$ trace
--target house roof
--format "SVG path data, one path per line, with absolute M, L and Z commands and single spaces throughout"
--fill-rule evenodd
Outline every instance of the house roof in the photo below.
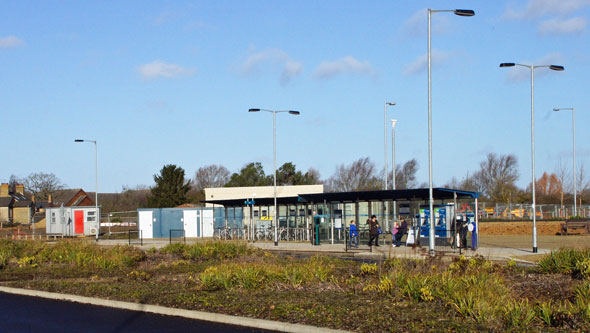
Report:
M 89 201 L 94 202 L 83 189 L 70 189 L 55 191 L 52 196 L 52 206 L 60 206 L 61 204 L 69 206 L 77 206 L 86 199 L 91 200 Z
M 19 201 L 17 200 L 13 205 L 13 207 L 31 207 L 33 203 L 31 200 L 25 200 Z
M 12 204 L 13 198 L 11 197 L 0 197 L 0 207 L 8 207 Z

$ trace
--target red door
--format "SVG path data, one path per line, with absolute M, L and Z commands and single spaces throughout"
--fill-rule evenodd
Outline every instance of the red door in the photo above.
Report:
M 83 234 L 84 232 L 84 211 L 80 210 L 76 210 L 78 211 L 74 211 L 74 221 L 75 225 L 74 226 L 75 228 L 74 233 L 77 234 Z

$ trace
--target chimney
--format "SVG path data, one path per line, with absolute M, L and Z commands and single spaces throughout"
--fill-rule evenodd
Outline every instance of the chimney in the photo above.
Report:
M 9 184 L 7 183 L 2 183 L 0 187 L 0 197 L 6 197 L 10 196 L 9 191 Z
M 50 203 L 52 203 L 52 196 L 50 192 L 48 195 L 48 197 L 47 201 Z
M 14 191 L 18 194 L 24 195 L 24 185 L 22 184 L 16 184 L 16 191 Z

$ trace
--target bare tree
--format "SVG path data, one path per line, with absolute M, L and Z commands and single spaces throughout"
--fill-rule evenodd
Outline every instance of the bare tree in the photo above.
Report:
M 417 184 L 416 178 L 416 174 L 419 168 L 419 165 L 416 159 L 412 159 L 401 165 L 396 165 L 396 177 L 395 179 L 396 189 L 405 189 L 416 188 Z M 392 184 L 393 174 L 393 170 L 388 177 L 388 181 Z
M 367 157 L 356 160 L 347 166 L 343 164 L 337 167 L 335 174 L 328 180 L 327 185 L 329 191 L 341 192 L 348 191 L 377 190 L 382 188 L 383 184 L 376 174 L 375 164 Z
M 515 191 L 516 187 L 515 182 L 519 179 L 517 157 L 513 155 L 497 155 L 494 153 L 488 153 L 485 160 L 480 163 L 480 170 L 474 176 L 473 182 L 476 187 L 481 189 L 481 192 L 490 199 L 497 202 L 508 202 L 510 193 Z
M 193 182 L 194 182 L 195 190 L 202 191 L 206 188 L 217 187 L 222 187 L 229 181 L 230 177 L 230 171 L 223 166 L 219 165 L 212 164 L 199 168 L 195 175 Z
M 53 194 L 55 191 L 63 189 L 66 186 L 61 181 L 55 174 L 51 173 L 31 173 L 27 178 L 23 179 L 23 183 L 27 191 L 35 195 L 36 199 L 47 199 L 49 194 Z

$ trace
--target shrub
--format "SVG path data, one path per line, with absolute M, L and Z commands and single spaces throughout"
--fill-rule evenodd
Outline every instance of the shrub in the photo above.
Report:
M 363 263 L 360 268 L 361 270 L 361 275 L 373 275 L 377 273 L 377 265 L 375 264 L 371 264 Z
M 574 274 L 579 273 L 581 268 L 585 269 L 577 264 L 586 261 L 590 259 L 590 249 L 567 249 L 563 248 L 556 251 L 553 251 L 549 254 L 545 256 L 539 261 L 538 265 L 541 272 L 548 273 Z
M 504 306 L 502 310 L 504 319 L 506 324 L 509 328 L 527 328 L 530 323 L 534 320 L 536 315 L 534 310 L 529 304 L 528 300 L 526 298 L 525 300 L 513 301 L 509 302 Z
M 165 254 L 170 254 L 183 257 L 183 258 L 193 260 L 222 259 L 228 259 L 235 258 L 239 256 L 253 253 L 255 250 L 247 245 L 247 243 L 238 241 L 234 242 L 228 241 L 208 241 L 189 245 L 178 243 L 168 245 L 161 249 L 161 252 Z

